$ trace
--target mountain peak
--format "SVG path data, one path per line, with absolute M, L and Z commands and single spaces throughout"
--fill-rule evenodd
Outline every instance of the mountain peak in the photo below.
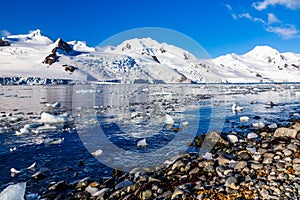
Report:
M 33 31 L 30 31 L 30 35 L 31 37 L 42 36 L 41 33 L 40 29 L 37 29 Z
M 263 46 L 257 46 L 252 49 L 252 50 L 245 54 L 243 54 L 247 56 L 258 57 L 271 57 L 269 56 L 273 57 L 281 55 L 280 54 L 277 50 L 269 46 L 265 45 Z

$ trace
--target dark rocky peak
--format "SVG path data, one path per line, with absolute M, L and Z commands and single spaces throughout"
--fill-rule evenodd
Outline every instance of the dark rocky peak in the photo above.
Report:
M 10 43 L 9 42 L 4 40 L 5 39 L 0 39 L 0 46 L 10 46 Z
M 44 59 L 43 63 L 50 65 L 51 65 L 56 62 L 57 58 L 57 57 L 56 53 L 53 53 L 49 55 Z
M 60 38 L 54 43 L 56 43 L 56 47 L 52 50 L 52 53 L 57 53 L 55 52 L 59 49 L 66 52 L 67 53 L 69 53 L 73 50 L 69 44 L 65 42 Z

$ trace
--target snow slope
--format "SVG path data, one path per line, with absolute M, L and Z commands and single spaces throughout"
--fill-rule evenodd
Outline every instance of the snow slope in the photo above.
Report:
M 61 51 L 57 51 L 58 61 L 51 65 L 41 63 L 50 54 L 53 48 L 57 46 L 58 41 L 52 41 L 48 37 L 42 36 L 39 29 L 28 34 L 13 35 L 2 38 L 10 42 L 11 46 L 0 47 L 0 77 L 34 77 L 56 79 L 63 79 L 85 81 L 119 80 L 121 82 L 175 83 L 208 82 L 238 82 L 242 83 L 247 82 L 298 82 L 300 75 L 300 55 L 293 53 L 280 53 L 277 50 L 267 46 L 258 46 L 244 55 L 229 54 L 213 59 L 207 60 L 199 59 L 186 50 L 177 47 L 166 43 L 160 43 L 150 38 L 133 39 L 125 41 L 119 45 L 114 47 L 98 48 L 88 47 L 84 41 L 70 41 L 68 43 L 73 50 L 69 53 Z M 72 66 L 76 68 L 74 72 L 66 71 L 64 66 Z
M 300 54 L 290 53 L 281 53 L 274 49 L 268 46 L 256 46 L 254 49 L 243 55 L 229 54 L 214 59 L 214 61 L 217 65 L 227 81 L 232 82 L 255 82 L 259 81 L 274 82 L 299 82 L 300 72 Z

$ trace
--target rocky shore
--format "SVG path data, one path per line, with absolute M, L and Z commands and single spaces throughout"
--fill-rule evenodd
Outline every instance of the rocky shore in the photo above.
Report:
M 247 135 L 240 135 L 232 133 L 228 134 L 222 134 L 218 141 L 211 152 L 201 156 L 197 153 L 191 153 L 178 156 L 172 159 L 169 163 L 159 167 L 155 170 L 147 172 L 140 172 L 137 170 L 132 170 L 129 174 L 114 169 L 111 177 L 94 180 L 90 176 L 84 179 L 73 183 L 67 183 L 63 181 L 50 184 L 47 189 L 41 196 L 42 200 L 51 199 L 118 199 L 129 200 L 140 199 L 144 200 L 149 199 L 256 199 L 299 199 L 300 193 L 300 121 L 293 121 L 289 127 L 269 128 L 263 128 L 257 129 Z M 196 137 L 191 146 L 197 147 L 201 147 L 203 141 L 206 136 L 202 135 Z

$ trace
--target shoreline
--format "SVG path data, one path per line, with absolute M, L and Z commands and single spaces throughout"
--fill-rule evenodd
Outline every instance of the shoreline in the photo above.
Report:
M 161 167 L 154 171 L 146 172 L 141 172 L 134 170 L 128 174 L 114 169 L 111 177 L 98 180 L 94 180 L 88 177 L 77 182 L 69 183 L 62 181 L 49 185 L 48 189 L 41 195 L 41 199 L 140 199 L 144 200 L 149 199 L 292 199 L 300 196 L 300 121 L 294 121 L 292 126 L 269 129 L 258 129 L 257 136 L 253 135 L 247 139 L 240 138 L 234 142 L 227 138 L 222 134 L 212 151 L 204 156 L 200 156 L 194 153 L 188 153 L 177 157 L 168 165 Z M 193 145 L 197 147 L 201 146 L 203 139 L 203 135 L 195 138 Z

